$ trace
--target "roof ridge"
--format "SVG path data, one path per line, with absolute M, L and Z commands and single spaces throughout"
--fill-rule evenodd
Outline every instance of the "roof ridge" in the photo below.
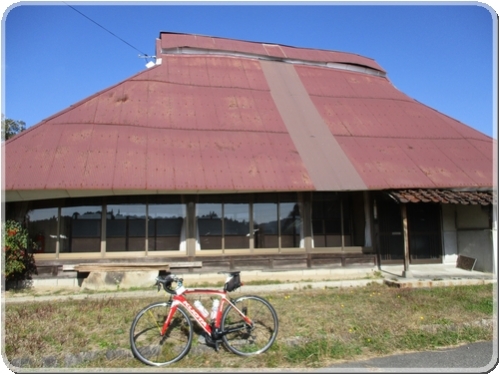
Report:
M 193 33 L 172 32 L 166 31 L 160 31 L 159 35 L 161 40 L 161 35 L 164 34 L 180 35 L 189 36 L 199 36 L 209 38 L 238 41 L 247 43 L 260 44 L 274 45 L 284 47 L 296 49 L 313 50 L 318 51 L 331 52 L 345 54 L 362 57 L 374 61 L 377 61 L 373 58 L 362 55 L 358 53 L 348 52 L 337 50 L 313 47 L 309 47 L 295 46 L 281 43 L 260 41 L 256 41 L 241 39 L 208 35 Z

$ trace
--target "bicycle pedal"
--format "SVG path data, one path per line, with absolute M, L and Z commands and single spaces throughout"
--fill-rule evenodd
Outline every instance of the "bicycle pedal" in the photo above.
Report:
M 208 346 L 213 347 L 215 346 L 215 342 L 214 341 L 209 335 L 205 335 L 204 338 L 205 344 Z
M 205 341 L 205 344 L 210 347 L 213 347 L 217 353 L 219 350 L 220 340 L 215 340 L 211 337 L 209 335 L 205 335 L 204 337 Z

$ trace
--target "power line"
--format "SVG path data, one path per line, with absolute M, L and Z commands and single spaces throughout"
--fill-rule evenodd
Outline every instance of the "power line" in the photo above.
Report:
M 129 43 L 106 28 L 97 22 L 93 20 L 72 6 L 65 2 L 62 3 L 66 4 L 69 7 L 101 28 L 109 33 L 113 36 L 129 46 L 137 51 L 146 57 L 149 57 L 154 58 L 154 56 L 150 56 L 147 54 L 141 51 L 134 46 Z

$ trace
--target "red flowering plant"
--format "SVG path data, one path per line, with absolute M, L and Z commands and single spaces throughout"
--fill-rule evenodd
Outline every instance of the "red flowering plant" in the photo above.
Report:
M 3 242 L 4 264 L 4 276 L 6 282 L 14 281 L 14 282 L 31 279 L 32 274 L 37 274 L 37 271 L 33 254 L 34 247 L 34 243 L 29 237 L 27 230 L 21 226 L 21 224 L 13 220 L 7 220 L 3 226 Z

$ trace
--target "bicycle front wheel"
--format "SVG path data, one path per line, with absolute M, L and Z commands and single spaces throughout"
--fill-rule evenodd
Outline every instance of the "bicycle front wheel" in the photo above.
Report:
M 191 320 L 185 311 L 178 307 L 165 334 L 161 336 L 161 330 L 166 320 L 171 307 L 171 302 L 158 302 L 150 305 L 145 308 L 138 313 L 133 322 L 130 331 L 130 342 L 132 351 L 136 358 L 146 364 L 153 366 L 158 366 L 167 365 L 177 361 L 184 357 L 189 351 L 191 346 L 193 335 L 193 329 Z
M 276 312 L 270 303 L 266 300 L 257 296 L 244 296 L 232 301 L 237 309 L 230 305 L 225 310 L 222 317 L 221 330 L 226 333 L 223 337 L 223 342 L 227 349 L 236 354 L 243 356 L 248 356 L 262 353 L 269 349 L 275 340 L 278 332 L 278 317 Z M 250 319 L 252 323 L 248 324 L 243 318 L 242 314 Z

